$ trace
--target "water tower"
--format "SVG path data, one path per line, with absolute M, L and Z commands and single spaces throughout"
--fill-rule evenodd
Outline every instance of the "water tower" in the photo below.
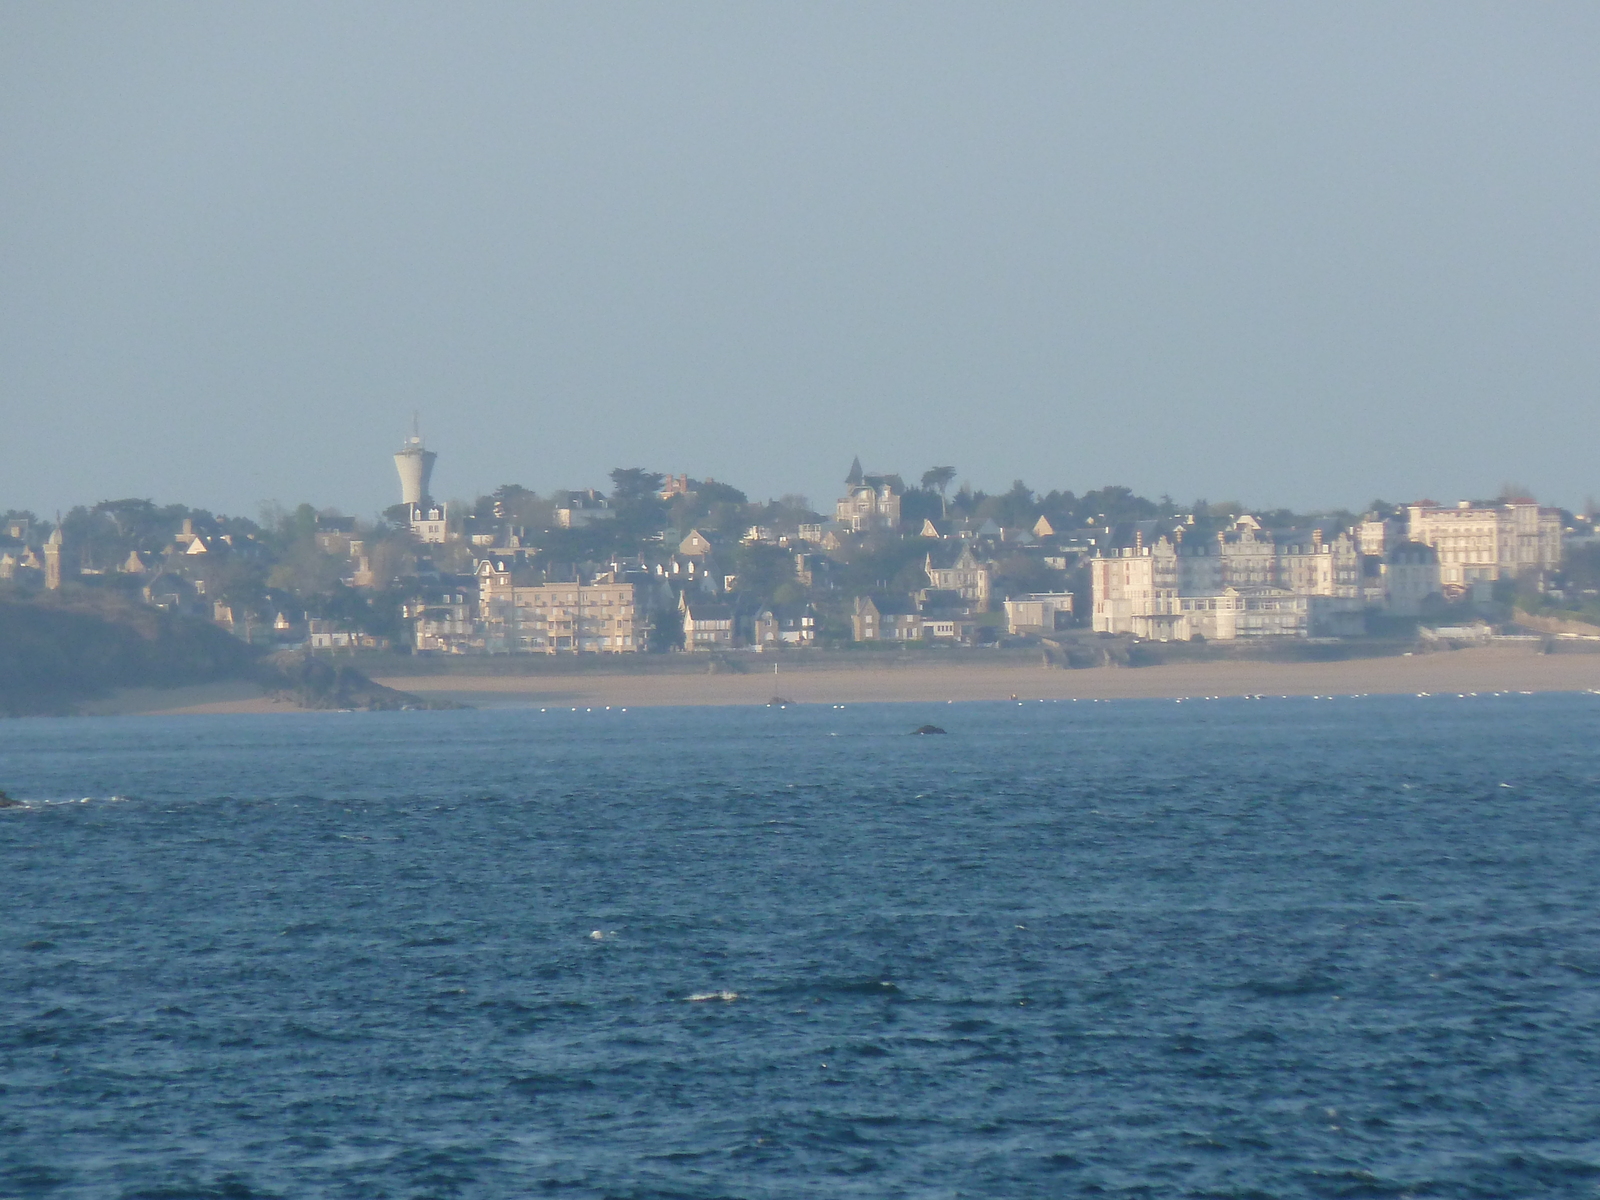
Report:
M 403 449 L 395 454 L 394 458 L 402 489 L 402 503 L 409 505 L 421 505 L 429 500 L 429 484 L 436 454 L 426 449 L 420 436 L 415 430 L 405 441 Z

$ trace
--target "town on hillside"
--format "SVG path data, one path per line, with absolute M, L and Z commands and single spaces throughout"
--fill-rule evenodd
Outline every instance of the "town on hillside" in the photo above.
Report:
M 429 493 L 435 454 L 413 435 L 395 456 L 401 498 L 378 519 L 366 522 L 309 506 L 264 512 L 258 521 L 132 499 L 77 507 L 55 523 L 15 510 L 0 518 L 0 594 L 18 598 L 114 593 L 124 601 L 206 620 L 260 647 L 455 655 L 770 652 L 830 647 L 925 649 L 1070 642 L 1103 637 L 1165 642 L 1496 636 L 1508 630 L 1600 634 L 1600 542 L 1594 515 L 1541 506 L 1514 487 L 1494 499 L 1371 505 L 1362 513 L 1245 512 L 1240 505 L 1149 501 L 1122 487 L 1037 494 L 1019 481 L 1003 495 L 952 487 L 955 468 L 936 465 L 914 482 L 852 463 L 829 510 L 817 511 L 800 495 L 757 503 L 731 484 L 628 467 L 611 471 L 611 490 L 537 492 L 509 483 L 469 505 L 440 503 Z

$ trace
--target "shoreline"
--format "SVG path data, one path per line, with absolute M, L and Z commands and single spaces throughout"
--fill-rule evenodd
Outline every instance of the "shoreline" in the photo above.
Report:
M 374 682 L 430 700 L 447 700 L 477 708 L 601 705 L 646 707 L 677 706 L 764 705 L 776 697 L 800 704 L 946 702 L 1063 699 L 1174 699 L 1213 696 L 1505 692 L 1581 692 L 1600 688 L 1600 655 L 1546 655 L 1529 646 L 1495 646 L 1416 655 L 1315 662 L 1219 661 L 1073 669 L 1015 664 L 961 664 L 805 669 L 773 674 L 595 673 L 375 675 Z M 289 703 L 270 701 L 256 684 L 233 683 L 174 689 L 128 689 L 82 707 L 84 715 L 208 715 L 306 712 Z

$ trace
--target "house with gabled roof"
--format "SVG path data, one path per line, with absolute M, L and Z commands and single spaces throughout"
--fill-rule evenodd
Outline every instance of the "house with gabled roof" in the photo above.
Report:
M 720 537 L 703 533 L 698 529 L 691 529 L 679 544 L 678 553 L 686 556 L 703 558 L 712 555 L 721 541 Z
M 755 613 L 753 620 L 753 643 L 757 649 L 781 646 L 814 647 L 819 620 L 815 611 L 809 603 L 765 605 Z
M 867 532 L 876 530 L 897 531 L 901 520 L 901 496 L 905 489 L 903 481 L 898 474 L 868 474 L 863 472 L 858 456 L 853 462 L 846 480 L 846 495 L 837 501 L 835 515 L 837 523 L 849 532 Z
M 979 560 L 970 542 L 931 546 L 926 556 L 924 570 L 929 578 L 929 588 L 957 593 L 978 612 L 986 612 L 989 608 L 992 585 L 992 568 L 988 564 Z
M 856 597 L 852 613 L 852 634 L 855 641 L 920 641 L 923 637 L 923 620 L 916 603 L 911 597 L 885 594 L 872 594 Z
M 736 614 L 732 605 L 703 598 L 686 590 L 679 595 L 684 635 L 684 648 L 686 652 L 705 652 L 730 649 L 736 644 Z

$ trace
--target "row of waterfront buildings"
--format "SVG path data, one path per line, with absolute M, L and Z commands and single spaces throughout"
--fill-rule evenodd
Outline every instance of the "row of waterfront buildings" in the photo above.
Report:
M 1096 632 L 1159 640 L 1359 636 L 1373 613 L 1412 618 L 1453 599 L 1488 599 L 1496 580 L 1559 567 L 1563 532 L 1559 510 L 1513 500 L 1492 506 L 1420 504 L 1343 529 L 1275 532 L 1245 514 L 1211 537 L 1194 537 L 1180 525 L 1146 541 L 1141 530 L 1132 547 L 1075 550 L 1049 557 L 1086 565 L 1091 581 L 1090 627 Z M 822 623 L 812 603 L 743 603 L 736 578 L 716 569 L 717 543 L 693 530 L 667 564 L 617 563 L 584 579 L 579 572 L 554 582 L 514 550 L 478 559 L 475 592 L 457 591 L 447 603 L 417 605 L 417 648 L 449 652 L 631 653 L 648 647 L 647 629 L 680 621 L 684 651 L 815 646 Z M 854 641 L 974 644 L 988 631 L 1017 635 L 1055 633 L 1075 621 L 1075 597 L 1069 590 L 996 596 L 996 562 L 1003 545 L 980 535 L 950 540 L 925 529 L 924 587 L 908 592 L 870 592 L 854 596 L 847 609 Z M 808 542 L 795 542 L 795 574 L 814 587 L 827 559 Z M 1060 549 L 1047 543 L 1036 547 L 1042 555 Z
M 1370 612 L 1418 617 L 1430 600 L 1488 599 L 1496 581 L 1530 572 L 1554 571 L 1561 563 L 1563 530 L 1560 510 L 1516 500 L 1490 506 L 1413 504 L 1397 516 L 1376 516 L 1348 529 L 1269 532 L 1247 514 L 1210 538 L 1186 538 L 1183 527 L 1092 559 L 1093 629 L 1158 640 L 1223 639 L 1264 636 L 1333 637 L 1360 635 Z
M 739 590 L 737 576 L 716 571 L 716 544 L 692 530 L 671 560 L 653 564 L 631 558 L 588 571 L 572 566 L 542 567 L 520 550 L 505 550 L 478 557 L 472 582 L 418 596 L 405 610 L 414 627 L 414 646 L 425 653 L 632 653 L 672 643 L 691 653 L 747 648 L 760 650 L 815 647 L 823 630 L 820 609 L 808 599 L 771 603 Z M 964 544 L 945 556 L 929 550 L 923 564 L 930 585 L 903 595 L 880 592 L 855 596 L 848 610 L 854 641 L 940 642 L 969 645 L 981 640 L 980 621 L 989 610 L 994 567 Z M 1073 614 L 1073 595 L 1063 592 L 1008 597 L 995 612 L 1005 620 L 988 625 L 1013 634 L 1053 632 Z M 825 591 L 828 585 L 816 553 L 793 551 L 795 577 Z
M 1022 528 L 1002 528 L 991 519 L 902 518 L 903 483 L 897 475 L 869 473 L 853 462 L 831 519 L 775 531 L 752 525 L 742 541 L 776 547 L 789 556 L 791 585 L 763 598 L 739 580 L 737 547 L 710 531 L 691 530 L 675 543 L 593 564 L 555 563 L 525 543 L 526 531 L 506 520 L 457 519 L 427 493 L 434 457 L 414 434 L 395 457 L 413 560 L 399 571 L 345 518 L 318 522 L 315 547 L 347 565 L 343 583 L 354 589 L 409 588 L 401 615 L 411 647 L 421 652 L 459 654 L 628 654 L 674 646 L 688 652 L 812 647 L 822 641 L 826 611 L 831 641 L 972 645 L 1004 636 L 1049 635 L 1085 623 L 1095 632 L 1157 640 L 1337 637 L 1363 634 L 1374 614 L 1413 618 L 1462 598 L 1485 600 L 1501 578 L 1554 571 L 1562 564 L 1562 512 L 1525 500 L 1447 506 L 1423 502 L 1344 526 L 1325 522 L 1306 529 L 1268 529 L 1252 515 L 1237 515 L 1219 530 L 1207 530 L 1206 517 L 1139 521 L 1116 532 L 1088 517 L 1083 529 L 1058 532 L 1037 509 Z M 348 620 L 291 618 L 282 611 L 247 615 L 207 588 L 206 561 L 263 553 L 253 536 L 199 531 L 186 519 L 160 554 L 131 550 L 119 573 L 140 576 L 146 603 L 203 615 L 243 635 L 324 649 L 387 644 Z M 844 589 L 839 578 L 858 551 L 898 540 L 917 542 L 916 585 L 897 591 L 882 581 L 870 590 Z M 60 588 L 63 574 L 61 528 L 41 543 L 16 527 L 0 533 L 0 579 L 40 576 L 46 589 Z M 573 529 L 616 518 L 608 499 L 596 492 L 570 493 L 552 520 Z M 665 479 L 660 498 L 670 500 L 700 486 L 681 475 Z M 1058 581 L 1049 591 L 1019 591 L 1018 563 L 1023 577 Z

